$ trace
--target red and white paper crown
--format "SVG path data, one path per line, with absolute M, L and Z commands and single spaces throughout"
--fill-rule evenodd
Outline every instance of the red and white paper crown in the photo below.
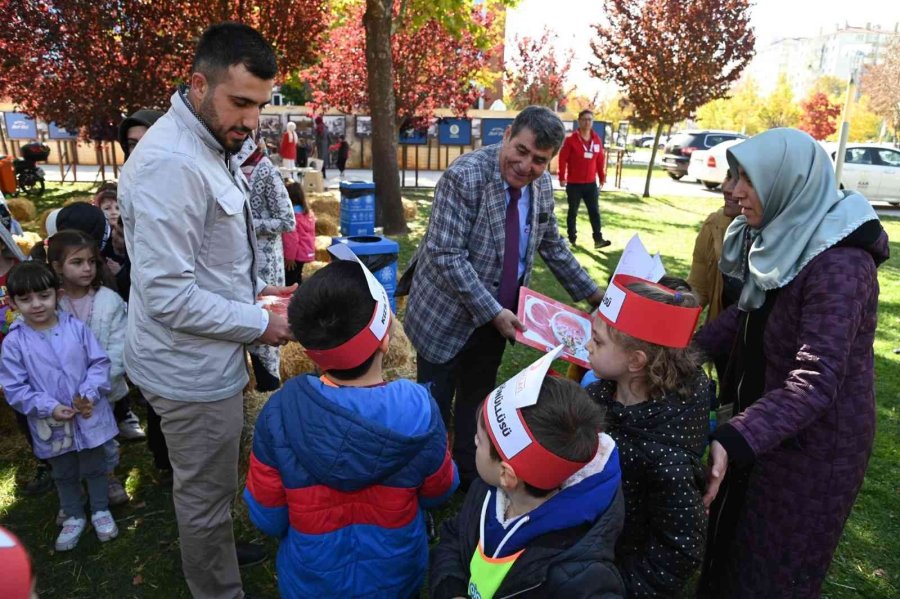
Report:
M 553 361 L 562 353 L 564 345 L 560 345 L 496 389 L 485 400 L 483 409 L 489 435 L 502 460 L 510 465 L 518 478 L 539 489 L 546 490 L 555 489 L 589 462 L 574 462 L 558 456 L 542 446 L 532 433 L 521 413 L 521 409 L 536 404 L 543 381 Z
M 324 371 L 349 369 L 360 365 L 372 356 L 389 331 L 392 315 L 388 295 L 381 284 L 346 244 L 334 244 L 327 250 L 338 259 L 356 262 L 363 271 L 372 297 L 375 302 L 375 307 L 369 323 L 349 340 L 334 348 L 314 350 L 306 349 L 307 356 Z
M 598 316 L 611 327 L 638 339 L 662 346 L 677 348 L 687 347 L 690 342 L 702 309 L 698 307 L 685 307 L 652 300 L 628 289 L 628 285 L 635 283 L 645 283 L 670 293 L 677 293 L 665 286 L 630 275 L 619 274 L 613 278 L 597 311 Z

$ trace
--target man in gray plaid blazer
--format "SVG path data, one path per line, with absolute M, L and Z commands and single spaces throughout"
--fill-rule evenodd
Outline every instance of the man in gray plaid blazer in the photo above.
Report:
M 560 118 L 548 108 L 532 106 L 521 112 L 506 132 L 501 144 L 485 147 L 456 159 L 437 183 L 428 231 L 411 261 L 406 277 L 413 276 L 405 319 L 405 329 L 418 353 L 418 381 L 432 383 L 432 393 L 441 409 L 449 431 L 454 392 L 454 456 L 464 488 L 477 476 L 474 459 L 475 414 L 478 404 L 496 387 L 496 379 L 507 339 L 514 340 L 516 329 L 525 330 L 515 313 L 519 286 L 529 284 L 536 251 L 575 301 L 584 299 L 597 306 L 603 294 L 577 261 L 557 229 L 551 178 L 546 169 L 563 142 L 565 131 Z M 518 248 L 517 257 L 505 250 Z

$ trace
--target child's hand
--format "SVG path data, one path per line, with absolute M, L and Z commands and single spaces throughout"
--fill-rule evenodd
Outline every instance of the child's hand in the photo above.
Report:
M 107 266 L 113 276 L 115 276 L 118 274 L 122 267 L 119 263 L 114 260 L 110 258 L 107 258 L 106 261 Z
M 93 405 L 90 399 L 80 395 L 76 395 L 73 399 L 73 406 L 84 419 L 90 418 L 92 414 Z
M 51 415 L 55 420 L 60 421 L 65 421 L 73 419 L 76 413 L 76 411 L 69 407 L 61 404 L 58 404 L 53 410 Z

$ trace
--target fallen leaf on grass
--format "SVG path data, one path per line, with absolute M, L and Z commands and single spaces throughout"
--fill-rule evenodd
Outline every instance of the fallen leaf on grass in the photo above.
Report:
M 133 586 L 138 586 L 142 584 L 143 584 L 143 578 L 141 575 L 137 575 L 133 577 L 133 581 L 132 582 Z
M 886 577 L 886 573 L 884 569 L 879 568 L 875 570 L 874 569 L 873 574 L 874 576 L 880 578 L 884 578 Z

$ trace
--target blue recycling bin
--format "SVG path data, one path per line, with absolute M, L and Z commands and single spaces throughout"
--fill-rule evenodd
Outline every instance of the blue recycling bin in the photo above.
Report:
M 375 221 L 375 186 L 374 182 L 358 181 L 342 181 L 340 185 L 341 202 L 340 213 L 340 233 L 344 236 L 369 236 L 374 235 Z
M 384 287 L 390 300 L 392 310 L 396 313 L 396 302 L 395 295 L 397 284 L 397 266 L 399 250 L 399 243 L 381 236 L 368 235 L 366 236 L 353 236 L 334 238 L 332 244 L 345 243 L 368 269 L 372 272 L 375 277 Z

